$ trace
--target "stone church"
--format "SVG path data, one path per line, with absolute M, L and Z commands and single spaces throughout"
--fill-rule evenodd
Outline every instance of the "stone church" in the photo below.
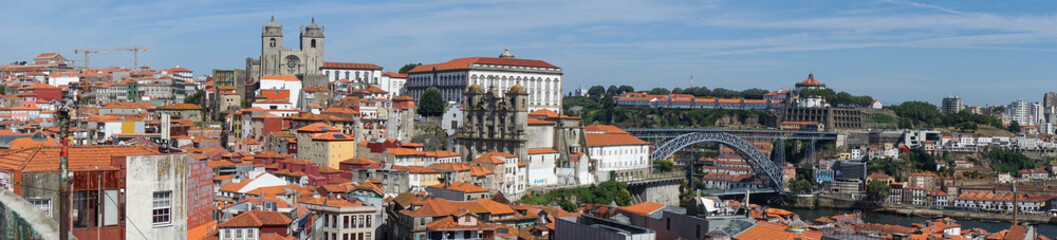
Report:
M 247 58 L 246 67 L 247 82 L 257 82 L 261 76 L 270 75 L 290 75 L 295 76 L 302 80 L 304 86 L 310 86 L 323 87 L 327 85 L 326 78 L 319 69 L 323 66 L 324 52 L 324 29 L 312 20 L 311 25 L 300 27 L 300 45 L 298 49 L 284 48 L 283 26 L 275 22 L 273 17 L 270 22 L 262 26 L 261 45 L 261 56 L 257 59 Z
M 524 130 L 528 120 L 527 91 L 520 84 L 516 84 L 500 97 L 499 93 L 494 87 L 486 91 L 476 84 L 471 84 L 463 95 L 463 116 L 464 120 L 457 141 L 464 159 L 473 159 L 483 153 L 496 151 L 518 155 L 519 159 L 526 159 L 528 137 Z

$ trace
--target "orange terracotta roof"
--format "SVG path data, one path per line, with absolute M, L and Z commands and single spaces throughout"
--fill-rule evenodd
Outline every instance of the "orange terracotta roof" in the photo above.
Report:
M 346 164 L 363 165 L 368 165 L 372 164 L 377 163 L 377 161 L 369 160 L 371 159 L 361 158 L 351 158 L 341 161 L 340 163 Z
M 383 76 L 389 76 L 392 78 L 406 78 L 409 76 L 406 74 L 404 74 L 392 72 L 387 72 L 383 73 Z
M 434 70 L 438 71 L 457 70 L 466 69 L 475 64 L 493 65 L 512 66 L 538 67 L 547 68 L 558 68 L 558 67 L 541 60 L 506 58 L 484 57 L 473 57 L 469 58 L 464 58 L 454 59 L 444 63 L 421 65 L 409 71 L 411 73 L 429 72 Z
M 648 145 L 648 143 L 640 139 L 629 134 L 602 134 L 587 133 L 585 136 L 589 147 L 602 146 L 611 146 L 634 145 Z
M 377 65 L 370 63 L 357 63 L 335 62 L 324 62 L 322 68 L 335 69 L 366 69 L 379 70 L 384 69 Z
M 530 149 L 527 151 L 529 155 L 530 154 L 543 154 L 556 153 L 560 153 L 556 150 L 551 148 L 533 148 L 535 149 Z
M 439 150 L 441 151 L 426 151 L 424 152 L 426 157 L 448 157 L 459 156 L 460 154 L 456 152 L 443 150 Z
M 217 221 L 211 220 L 205 223 L 195 226 L 189 227 L 187 231 L 187 239 L 201 239 L 207 236 L 211 232 L 216 230 Z
M 290 75 L 265 75 L 259 78 L 262 80 L 274 80 L 293 81 L 301 81 L 296 76 Z
M 424 152 L 408 148 L 387 148 L 383 151 L 386 153 L 393 154 L 397 156 L 425 156 Z
M 312 124 L 296 129 L 298 130 L 295 130 L 300 133 L 302 132 L 309 133 L 319 133 L 334 132 L 339 130 L 321 122 L 317 122 Z
M 327 133 L 322 133 L 316 134 L 316 135 L 313 139 L 313 140 L 320 141 L 354 141 L 355 139 L 350 135 L 338 132 L 329 132 Z
M 195 104 L 187 103 L 181 103 L 179 104 L 167 105 L 159 108 L 157 109 L 164 110 L 202 110 L 201 106 Z
M 552 121 L 542 120 L 534 118 L 528 118 L 527 120 L 527 124 L 530 125 L 553 125 L 555 122 Z
M 534 111 L 528 114 L 530 116 L 543 116 L 547 118 L 559 118 L 560 116 L 558 113 L 547 109 L 539 109 L 541 110 Z
M 467 163 L 437 163 L 427 166 L 430 168 L 441 170 L 447 170 L 459 172 L 465 171 L 469 171 L 471 170 L 471 166 L 466 164 Z
M 637 204 L 628 206 L 620 207 L 617 209 L 624 211 L 634 214 L 642 216 L 648 215 L 648 214 L 660 209 L 664 207 L 665 205 L 657 203 L 649 202 L 644 202 Z
M 498 164 L 502 164 L 506 162 L 504 161 L 499 159 L 492 155 L 488 154 L 482 154 L 481 156 L 476 159 L 475 159 L 470 162 L 477 163 L 485 163 Z
M 433 174 L 440 173 L 440 171 L 430 168 L 418 166 L 407 166 L 406 168 L 408 169 L 409 173 L 416 174 Z
M 756 225 L 742 232 L 732 239 L 747 240 L 791 240 L 796 239 L 809 240 L 816 240 L 821 239 L 823 233 L 811 230 L 806 230 L 801 234 L 794 233 L 786 230 L 790 227 L 783 224 L 763 221 L 757 221 Z
M 470 166 L 471 176 L 478 177 L 489 175 L 494 173 L 493 171 L 483 167 L 479 166 Z
M 288 217 L 280 212 L 268 211 L 254 210 L 240 214 L 218 225 L 221 228 L 248 228 L 246 227 L 258 228 L 266 226 L 284 226 L 288 225 L 293 221 Z
M 488 189 L 468 183 L 462 182 L 451 182 L 448 184 L 443 183 L 430 186 L 432 188 L 445 189 L 449 190 L 462 192 L 467 193 L 471 193 L 488 192 Z
M 388 92 L 379 88 L 375 86 L 369 86 L 368 88 L 360 90 L 354 91 L 357 93 L 366 93 L 370 94 L 379 93 L 388 93 Z
M 70 148 L 68 167 L 71 171 L 75 171 L 99 169 L 108 169 L 112 168 L 111 163 L 112 157 L 129 156 L 157 155 L 161 154 L 154 149 L 142 146 L 134 145 L 129 146 L 107 145 L 94 145 L 90 146 L 75 146 Z M 41 148 L 31 148 L 22 150 L 6 152 L 0 155 L 0 169 L 20 169 L 25 172 L 50 172 L 59 170 L 59 149 L 52 147 L 45 147 Z

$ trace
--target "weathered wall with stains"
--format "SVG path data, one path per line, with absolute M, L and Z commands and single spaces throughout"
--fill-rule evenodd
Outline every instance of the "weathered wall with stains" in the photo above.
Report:
M 187 221 L 186 200 L 188 173 L 188 157 L 184 154 L 170 154 L 168 155 L 140 156 L 131 156 L 127 158 L 126 215 L 126 221 L 138 227 L 126 227 L 126 233 L 127 239 L 185 239 L 187 232 Z M 154 193 L 170 191 L 170 224 L 153 224 L 153 207 Z

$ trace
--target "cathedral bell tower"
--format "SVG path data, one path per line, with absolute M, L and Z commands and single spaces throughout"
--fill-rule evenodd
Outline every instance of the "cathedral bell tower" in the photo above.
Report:
M 274 17 L 272 17 L 270 22 L 266 24 L 262 27 L 262 33 L 261 37 L 262 43 L 262 54 L 260 57 L 261 64 L 260 68 L 261 74 L 258 76 L 279 74 L 280 68 L 280 55 L 282 47 L 283 37 L 282 26 L 274 22 Z
M 317 71 L 323 66 L 324 38 L 324 29 L 315 23 L 313 18 L 308 26 L 306 26 L 301 29 L 300 38 L 301 50 L 304 55 L 303 63 L 306 69 L 302 72 L 309 73 Z

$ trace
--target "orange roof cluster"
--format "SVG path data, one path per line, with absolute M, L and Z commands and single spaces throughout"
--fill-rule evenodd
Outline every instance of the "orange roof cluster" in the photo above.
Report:
M 76 171 L 100 169 L 112 169 L 111 160 L 115 157 L 153 155 L 161 155 L 157 150 L 142 146 L 96 145 L 90 146 L 75 146 L 70 148 L 68 167 L 72 171 Z M 58 171 L 60 162 L 59 157 L 59 149 L 54 147 L 40 147 L 8 152 L 0 154 L 0 169 L 21 170 L 24 172 L 45 172 Z
M 736 236 L 736 239 L 745 240 L 781 240 L 787 239 L 789 240 L 798 239 L 809 240 L 807 239 L 817 240 L 822 238 L 823 233 L 812 230 L 805 230 L 801 233 L 797 233 L 788 231 L 789 226 L 783 224 L 764 221 L 757 221 L 755 225 L 747 230 L 744 231 Z

